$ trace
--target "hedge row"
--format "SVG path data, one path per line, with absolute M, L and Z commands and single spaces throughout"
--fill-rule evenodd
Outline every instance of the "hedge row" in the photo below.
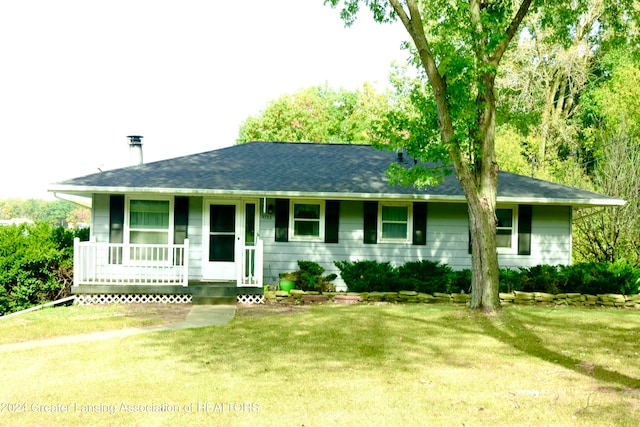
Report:
M 638 294 L 640 279 L 640 269 L 623 262 L 609 263 L 596 263 L 592 262 L 565 266 L 540 265 L 515 269 L 504 268 L 500 270 L 500 292 L 509 293 L 514 291 L 541 292 L 552 294 L 570 293 L 589 294 L 618 294 L 629 295 Z M 388 262 L 381 262 L 365 260 L 352 262 L 346 261 L 337 261 L 333 263 L 340 269 L 341 275 L 350 292 L 395 292 L 406 290 L 430 294 L 435 292 L 448 294 L 465 292 L 471 293 L 471 271 L 467 269 L 455 271 L 448 265 L 426 260 L 408 262 L 396 268 Z

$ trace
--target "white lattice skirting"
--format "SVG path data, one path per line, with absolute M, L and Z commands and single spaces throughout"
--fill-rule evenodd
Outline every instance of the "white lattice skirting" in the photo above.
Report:
M 264 295 L 250 294 L 240 294 L 238 295 L 237 296 L 237 303 L 246 304 L 264 304 L 265 300 L 265 299 Z
M 192 303 L 192 296 L 189 294 L 82 294 L 80 295 L 76 295 L 76 303 L 79 305 L 102 304 L 121 304 L 144 303 L 164 303 L 171 304 Z

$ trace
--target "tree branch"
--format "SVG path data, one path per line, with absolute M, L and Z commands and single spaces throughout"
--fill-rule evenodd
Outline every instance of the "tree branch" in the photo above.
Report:
M 503 55 L 512 39 L 515 35 L 522 21 L 526 15 L 530 7 L 533 0 L 523 0 L 518 11 L 507 29 L 506 36 L 497 47 L 495 52 L 489 59 L 489 64 L 497 67 Z
M 419 8 L 415 0 L 407 0 L 407 6 L 410 12 L 408 16 L 399 0 L 389 0 L 393 8 L 412 38 L 415 44 L 424 67 L 435 91 L 439 92 L 443 95 L 446 88 L 446 84 L 439 73 L 425 33 Z

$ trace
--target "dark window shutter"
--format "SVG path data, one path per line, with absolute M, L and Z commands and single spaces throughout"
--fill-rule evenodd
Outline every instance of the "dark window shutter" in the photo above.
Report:
M 275 242 L 288 242 L 289 211 L 289 199 L 276 199 L 275 204 Z
M 189 197 L 175 197 L 174 206 L 174 244 L 183 244 L 185 239 L 188 237 L 188 226 L 189 204 Z
M 468 254 L 472 254 L 472 245 L 471 232 L 469 227 L 468 234 Z
M 427 202 L 413 202 L 413 245 L 426 245 L 427 212 Z
M 532 205 L 520 205 L 518 209 L 518 255 L 531 255 L 531 242 L 532 220 Z
M 377 225 L 378 203 L 377 201 L 364 201 L 364 244 L 373 244 L 377 243 Z
M 339 221 L 339 211 L 340 205 L 339 201 L 326 201 L 325 210 L 325 243 L 338 243 Z
M 123 243 L 124 223 L 124 195 L 110 195 L 110 216 L 109 239 L 109 243 Z
M 124 239 L 124 195 L 112 195 L 110 196 L 109 243 L 123 243 Z M 110 247 L 108 256 L 110 264 L 122 264 L 122 246 L 118 247 Z

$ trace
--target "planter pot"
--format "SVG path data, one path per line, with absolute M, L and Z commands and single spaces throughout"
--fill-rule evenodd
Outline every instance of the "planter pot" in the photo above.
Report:
M 295 288 L 295 281 L 289 280 L 280 280 L 279 284 L 280 290 L 284 291 L 289 292 Z

